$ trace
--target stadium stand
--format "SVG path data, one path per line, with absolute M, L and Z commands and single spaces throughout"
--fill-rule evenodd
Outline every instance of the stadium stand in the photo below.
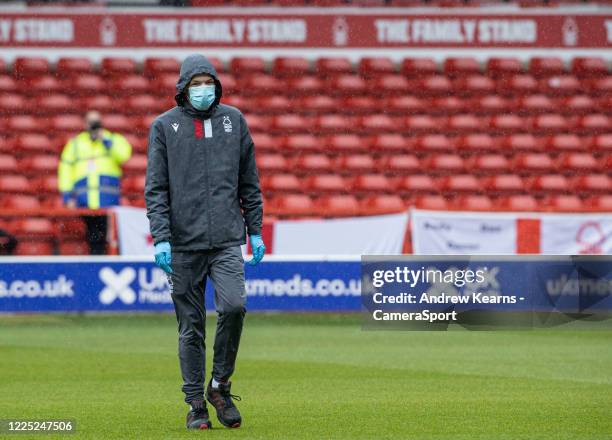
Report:
M 363 58 L 356 64 L 342 57 L 311 59 L 281 56 L 269 62 L 259 57 L 215 60 L 224 84 L 225 102 L 240 107 L 248 121 L 255 141 L 268 215 L 278 218 L 346 216 L 397 212 L 412 206 L 440 209 L 580 211 L 610 209 L 612 174 L 612 76 L 605 60 L 598 58 L 575 58 L 567 65 L 556 57 L 536 57 L 525 63 L 513 58 L 490 58 L 484 65 L 470 57 L 452 57 L 439 64 L 430 58 L 406 59 L 398 63 L 386 58 Z M 125 133 L 135 149 L 133 157 L 125 164 L 122 204 L 142 206 L 148 125 L 158 113 L 172 105 L 179 60 L 171 58 L 150 58 L 141 63 L 122 57 L 109 57 L 96 64 L 85 58 L 62 58 L 53 64 L 42 58 L 17 58 L 12 64 L 0 62 L 0 171 L 0 199 L 6 208 L 34 208 L 60 206 L 54 180 L 58 155 L 67 138 L 81 129 L 81 111 L 93 107 L 104 113 L 104 122 L 110 129 Z M 34 218 L 31 222 L 13 221 L 10 228 L 21 240 L 19 253 L 74 252 L 83 249 L 78 237 L 65 235 L 52 224 Z M 54 235 L 61 237 L 54 249 L 49 244 Z

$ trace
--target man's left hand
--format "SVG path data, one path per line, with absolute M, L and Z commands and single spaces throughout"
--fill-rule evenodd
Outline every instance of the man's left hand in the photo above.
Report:
M 257 265 L 263 258 L 265 253 L 266 248 L 261 236 L 262 235 L 250 235 L 250 241 L 253 257 L 247 264 L 253 265 Z

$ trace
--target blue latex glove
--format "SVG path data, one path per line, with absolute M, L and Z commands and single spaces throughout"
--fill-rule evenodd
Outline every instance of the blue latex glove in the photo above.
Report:
M 108 138 L 104 138 L 102 141 L 103 145 L 107 148 L 105 149 L 110 149 L 112 146 L 112 140 Z
M 251 265 L 256 265 L 263 259 L 265 252 L 266 248 L 262 239 L 261 235 L 250 235 L 250 241 L 253 258 L 247 263 Z
M 160 242 L 155 245 L 155 261 L 156 265 L 162 269 L 167 273 L 172 273 L 171 262 L 172 261 L 171 254 L 171 247 L 169 242 L 165 241 L 164 242 Z

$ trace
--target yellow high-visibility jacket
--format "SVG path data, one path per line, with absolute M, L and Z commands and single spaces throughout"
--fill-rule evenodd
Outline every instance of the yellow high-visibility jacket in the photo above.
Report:
M 95 141 L 91 140 L 90 134 L 86 131 L 79 134 L 70 140 L 64 147 L 61 157 L 58 170 L 58 186 L 66 204 L 70 200 L 75 200 L 77 206 L 93 209 L 119 205 L 121 165 L 130 158 L 133 149 L 124 136 L 103 129 L 103 136 Z

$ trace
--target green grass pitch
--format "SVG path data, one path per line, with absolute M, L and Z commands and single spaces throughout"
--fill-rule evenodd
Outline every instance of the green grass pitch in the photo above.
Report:
M 358 315 L 277 315 L 252 313 L 247 316 L 233 389 L 243 400 L 238 404 L 243 416 L 243 427 L 238 430 L 223 429 L 211 412 L 214 430 L 190 432 L 183 429 L 187 406 L 182 402 L 178 364 L 176 325 L 173 315 L 65 316 L 0 316 L 0 418 L 75 418 L 78 433 L 66 438 L 135 439 L 209 438 L 214 439 L 384 439 L 467 440 L 612 439 L 612 332 L 608 330 L 551 330 L 503 332 L 431 332 L 361 331 Z M 59 435 L 6 435 L 13 439 L 59 438 Z M 208 319 L 208 335 L 214 335 L 214 317 Z

